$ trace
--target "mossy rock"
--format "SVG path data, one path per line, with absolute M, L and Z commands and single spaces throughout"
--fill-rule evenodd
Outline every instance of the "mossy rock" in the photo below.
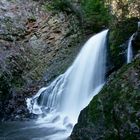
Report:
M 115 24 L 112 24 L 110 27 L 111 31 L 110 29 L 109 42 L 110 50 L 111 54 L 112 62 L 115 66 L 116 68 L 120 68 L 126 61 L 125 51 L 126 51 L 128 43 L 129 38 L 133 35 L 132 34 L 136 32 L 137 30 L 137 22 L 140 20 L 137 18 L 130 18 L 126 19 L 122 20 L 124 21 L 119 21 Z
M 72 140 L 85 140 L 84 138 L 86 135 L 86 140 L 94 139 L 95 140 L 99 139 L 104 140 L 112 140 L 112 139 L 116 140 L 120 139 L 135 140 L 139 138 L 140 134 L 140 110 L 139 108 L 140 104 L 139 99 L 140 101 L 140 59 L 138 58 L 134 60 L 132 64 L 126 65 L 122 67 L 119 71 L 115 72 L 110 76 L 109 80 L 104 87 L 100 93 L 94 97 L 89 106 L 84 109 L 81 113 L 79 118 L 78 123 L 74 128 L 72 135 Z

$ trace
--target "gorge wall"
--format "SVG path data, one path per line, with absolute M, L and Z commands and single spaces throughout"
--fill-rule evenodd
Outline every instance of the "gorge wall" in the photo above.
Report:
M 76 16 L 72 14 L 68 14 L 64 12 L 57 12 L 51 11 L 46 8 L 46 2 L 38 1 L 40 2 L 29 0 L 17 0 L 13 1 L 3 0 L 0 3 L 0 23 L 1 21 L 0 30 L 0 113 L 0 118 L 5 120 L 9 119 L 13 120 L 25 118 L 30 117 L 26 108 L 25 98 L 26 98 L 36 93 L 38 89 L 44 85 L 46 85 L 56 77 L 64 72 L 66 68 L 70 65 L 73 60 L 78 52 L 82 37 L 81 32 L 79 26 L 79 22 Z
M 130 8 L 127 3 L 119 2 L 111 17 L 106 7 L 97 3 L 97 5 L 92 7 L 90 3 L 94 2 L 94 0 L 88 0 L 89 3 L 83 3 L 87 1 L 72 0 L 72 4 L 69 5 L 70 0 L 62 1 L 52 0 L 56 3 L 50 3 L 53 1 L 45 0 L 38 1 L 34 0 L 2 0 L 0 3 L 0 72 L 0 121 L 13 120 L 27 120 L 36 117 L 32 114 L 29 114 L 26 105 L 25 99 L 35 94 L 43 86 L 47 85 L 59 75 L 63 73 L 71 64 L 83 43 L 90 36 L 106 28 L 110 28 L 108 55 L 108 62 L 107 67 L 109 78 L 104 88 L 81 113 L 78 123 L 75 127 L 73 132 L 71 138 L 76 140 L 101 139 L 107 140 L 112 139 L 139 139 L 140 135 L 140 112 L 139 108 L 140 78 L 140 56 L 138 52 L 140 45 L 140 34 L 137 30 L 137 23 L 140 19 L 138 10 L 135 8 L 136 12 L 133 13 L 134 6 L 130 3 Z M 123 65 L 126 61 L 126 51 L 129 38 L 136 31 L 136 35 L 133 40 L 132 43 L 136 57 L 132 63 L 128 65 Z M 135 0 L 136 7 L 139 7 L 139 1 Z M 87 11 L 89 6 L 91 6 L 91 11 Z M 119 14 L 115 15 L 117 11 L 121 11 Z M 131 7 L 131 12 L 126 12 L 130 9 Z M 104 4 L 103 0 L 100 4 Z M 110 5 L 109 2 L 105 5 Z M 76 11 L 74 10 L 76 6 Z

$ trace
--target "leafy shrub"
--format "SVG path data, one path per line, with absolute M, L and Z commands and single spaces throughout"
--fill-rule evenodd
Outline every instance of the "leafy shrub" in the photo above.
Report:
M 81 6 L 84 14 L 84 18 L 86 23 L 86 26 L 88 26 L 90 30 L 93 30 L 97 32 L 101 30 L 101 28 L 103 28 L 107 26 L 108 26 L 109 22 L 109 21 L 111 17 L 109 13 L 109 9 L 108 8 L 105 4 L 104 0 L 82 0 L 81 2 Z
M 55 11 L 67 11 L 68 9 L 68 5 L 66 0 L 52 0 L 52 1 L 48 3 L 47 1 L 45 5 L 44 4 L 45 8 L 45 9 Z

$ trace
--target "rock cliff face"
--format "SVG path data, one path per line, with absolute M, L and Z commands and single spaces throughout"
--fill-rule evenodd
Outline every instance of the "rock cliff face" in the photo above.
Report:
M 77 53 L 79 49 L 79 40 L 81 40 L 81 33 L 79 27 L 79 23 L 76 17 L 72 14 L 67 14 L 63 12 L 56 13 L 52 11 L 48 11 L 45 6 L 45 3 L 41 1 L 40 2 L 29 0 L 2 0 L 0 3 L 0 23 L 1 21 L 0 30 L 0 113 L 0 118 L 10 119 L 14 119 L 24 118 L 28 116 L 28 115 L 25 103 L 25 98 L 34 94 L 35 94 L 40 87 L 47 84 L 58 75 L 64 72 L 65 70 L 71 63 Z
M 127 65 L 124 65 L 121 69 L 116 72 L 112 73 L 109 78 L 108 81 L 101 92 L 93 98 L 93 99 L 89 105 L 89 106 L 84 109 L 81 113 L 77 124 L 74 128 L 71 138 L 74 140 L 112 140 L 112 139 L 116 140 L 120 139 L 125 140 L 139 140 L 140 136 L 140 81 L 140 53 L 139 53 L 131 64 Z
M 80 47 L 83 42 L 84 37 L 83 33 L 85 33 L 87 38 L 95 30 L 92 30 L 90 23 L 86 23 L 80 6 L 81 4 L 79 0 L 73 0 L 71 1 L 67 0 L 63 1 L 64 5 L 60 5 L 62 1 L 38 0 L 1 0 L 0 3 L 0 72 L 0 120 L 23 120 L 34 117 L 28 113 L 26 106 L 25 99 L 30 96 L 36 93 L 40 87 L 48 85 L 55 77 L 64 72 L 72 62 L 74 58 L 79 51 Z M 111 72 L 121 67 L 124 62 L 122 60 L 122 54 L 124 58 L 127 42 L 121 51 L 116 47 L 124 42 L 129 39 L 130 35 L 135 32 L 137 27 L 136 22 L 139 20 L 134 18 L 129 20 L 121 23 L 119 23 L 111 29 L 112 34 L 110 38 L 111 45 L 110 46 L 112 55 L 111 59 L 113 62 L 109 62 L 108 66 L 108 72 L 107 77 Z M 139 44 L 140 36 L 138 32 L 134 40 L 133 39 L 133 44 L 137 53 L 139 48 Z M 51 11 L 49 6 L 55 2 L 59 2 L 60 6 L 63 10 L 56 11 L 51 9 Z M 77 137 L 77 132 L 81 130 L 80 128 L 78 131 L 74 131 Z M 65 10 L 64 4 L 67 8 Z M 95 25 L 93 29 L 96 29 Z M 82 124 L 77 124 L 80 126 Z M 92 23 L 92 19 L 90 22 Z M 86 114 L 82 116 L 86 116 Z

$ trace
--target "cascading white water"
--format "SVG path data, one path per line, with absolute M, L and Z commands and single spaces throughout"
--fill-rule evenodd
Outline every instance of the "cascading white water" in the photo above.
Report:
M 129 62 L 130 64 L 133 58 L 133 54 L 132 45 L 132 41 L 134 34 L 130 37 L 128 44 L 127 53 L 127 65 Z
M 50 140 L 56 140 L 56 139 L 60 140 L 65 139 L 70 135 L 74 125 L 77 123 L 77 120 L 81 110 L 88 105 L 91 100 L 101 89 L 104 84 L 105 80 L 105 75 L 106 53 L 106 38 L 108 30 L 106 30 L 95 35 L 89 39 L 80 52 L 73 64 L 68 69 L 65 73 L 61 75 L 57 78 L 47 87 L 40 89 L 38 93 L 34 97 L 27 99 L 27 103 L 28 109 L 32 112 L 36 114 L 40 114 L 39 116 L 38 123 L 42 123 L 48 128 L 55 130 L 53 134 L 48 135 L 43 139 Z

